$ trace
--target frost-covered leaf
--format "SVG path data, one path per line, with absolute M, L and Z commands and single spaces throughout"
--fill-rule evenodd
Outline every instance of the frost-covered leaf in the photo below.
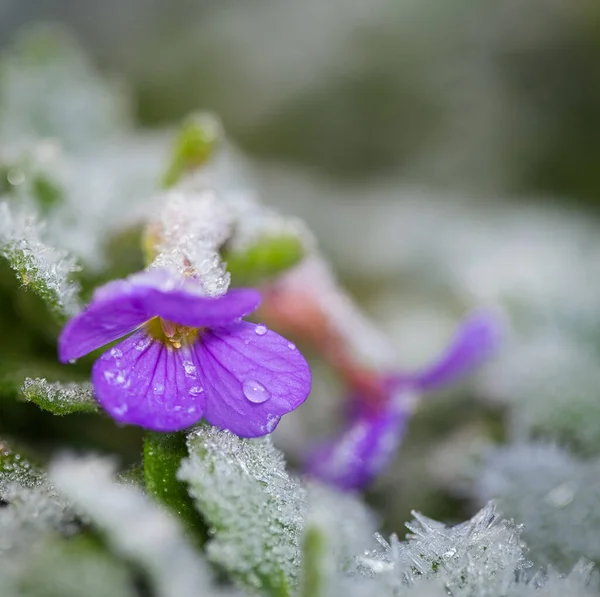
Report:
M 120 134 L 130 126 L 130 109 L 129 100 L 122 85 L 118 86 L 103 79 L 98 75 L 74 40 L 63 30 L 55 26 L 38 25 L 24 31 L 14 46 L 0 60 L 0 139 L 2 143 L 11 144 L 25 140 L 53 137 L 61 140 L 68 149 L 80 150 L 102 139 Z
M 58 415 L 63 415 L 86 412 L 98 412 L 98 405 L 94 398 L 91 384 L 87 382 L 49 382 L 43 378 L 28 378 L 24 381 L 21 391 L 26 400 L 34 403 L 43 409 Z
M 178 514 L 181 519 L 190 527 L 190 531 L 194 533 L 194 538 L 203 544 L 205 536 L 205 525 L 192 500 L 187 491 L 186 485 L 177 478 L 177 473 L 183 458 L 187 456 L 186 436 L 184 432 L 174 433 L 165 433 L 147 432 L 144 438 L 143 469 L 146 490 L 152 497 Z
M 188 483 L 190 492 L 214 535 L 208 546 L 209 557 L 225 569 L 243 585 L 255 593 L 261 586 L 269 595 L 288 596 L 298 583 L 300 563 L 300 548 L 306 505 L 306 490 L 286 473 L 282 454 L 273 447 L 270 437 L 248 440 L 208 426 L 201 426 L 188 436 L 189 458 L 183 461 L 178 477 Z
M 47 479 L 45 474 L 37 470 L 26 457 L 17 451 L 12 450 L 6 443 L 0 442 L 0 499 L 7 504 L 0 509 L 0 554 L 13 552 L 27 546 L 39 536 L 55 530 L 68 534 L 74 531 L 73 517 L 65 502 Z
M 103 550 L 100 545 L 89 538 L 81 536 L 65 541 L 53 536 L 45 538 L 34 546 L 29 553 L 16 557 L 5 559 L 0 562 L 0 582 L 3 597 L 101 597 L 134 597 L 138 594 L 134 589 L 133 579 L 125 564 L 116 560 Z
M 24 288 L 30 289 L 42 298 L 54 314 L 61 319 L 73 314 L 78 310 L 78 284 L 71 280 L 72 274 L 80 269 L 66 251 L 49 246 L 41 239 L 42 227 L 36 220 L 35 216 L 26 210 L 12 206 L 6 201 L 0 201 L 0 256 L 6 259 Z
M 543 564 L 552 563 L 565 573 L 582 557 L 600 563 L 600 458 L 582 461 L 575 458 L 568 452 L 554 445 L 542 444 L 517 444 L 496 450 L 489 455 L 476 482 L 475 491 L 478 498 L 482 501 L 494 496 L 505 513 L 518 520 L 526 521 L 523 537 L 531 549 L 531 558 Z
M 212 586 L 210 572 L 207 565 L 186 539 L 177 521 L 153 503 L 137 489 L 130 485 L 119 485 L 113 480 L 114 468 L 110 461 L 97 458 L 78 459 L 66 457 L 53 463 L 50 468 L 49 476 L 59 489 L 71 502 L 76 511 L 84 515 L 103 536 L 111 549 L 119 555 L 134 563 L 144 570 L 154 587 L 157 597 L 197 597 L 223 594 Z

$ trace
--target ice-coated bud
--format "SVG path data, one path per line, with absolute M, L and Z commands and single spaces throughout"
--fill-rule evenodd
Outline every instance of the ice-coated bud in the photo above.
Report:
M 213 155 L 215 148 L 222 136 L 222 129 L 220 121 L 210 113 L 195 113 L 185 118 L 174 144 L 171 160 L 163 179 L 164 187 L 170 187 L 177 183 L 184 174 L 202 165 Z
M 227 268 L 235 285 L 259 284 L 282 273 L 300 262 L 305 254 L 305 248 L 301 238 L 291 234 L 280 234 L 275 236 L 264 236 L 258 239 L 252 244 L 244 249 L 233 250 L 225 248 L 222 252 L 222 257 L 227 264 Z

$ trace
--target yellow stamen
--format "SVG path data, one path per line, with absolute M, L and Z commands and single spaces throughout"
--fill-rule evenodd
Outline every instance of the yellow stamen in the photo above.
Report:
M 184 345 L 192 344 L 198 338 L 201 328 L 195 328 L 186 326 L 182 326 L 156 316 L 145 324 L 146 329 L 153 338 L 162 342 L 166 345 L 175 349 L 179 349 Z

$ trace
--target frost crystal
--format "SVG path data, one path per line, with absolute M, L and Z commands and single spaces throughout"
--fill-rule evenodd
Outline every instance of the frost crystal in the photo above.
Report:
M 26 400 L 33 402 L 42 408 L 58 415 L 63 415 L 81 412 L 96 412 L 99 408 L 93 396 L 92 385 L 88 382 L 70 382 L 66 383 L 56 382 L 50 382 L 42 378 L 32 379 L 28 378 L 23 382 L 22 392 Z
M 188 193 L 173 189 L 164 198 L 165 203 L 159 218 L 151 225 L 149 235 L 158 237 L 157 248 L 159 253 L 152 266 L 169 269 L 175 272 L 190 272 L 199 276 L 206 294 L 210 296 L 218 296 L 225 293 L 229 285 L 230 277 L 220 259 L 219 248 L 225 241 L 230 233 L 232 221 L 229 213 L 219 201 L 215 193 L 209 190 L 195 193 Z
M 189 458 L 182 462 L 178 478 L 188 483 L 190 493 L 197 503 L 199 509 L 211 527 L 214 536 L 208 545 L 209 557 L 228 571 L 243 585 L 255 591 L 262 586 L 274 590 L 277 594 L 285 595 L 297 584 L 300 564 L 299 543 L 302 535 L 306 502 L 305 490 L 286 473 L 282 454 L 273 447 L 270 437 L 252 440 L 242 439 L 228 432 L 208 427 L 200 427 L 188 436 Z
M 567 570 L 583 557 L 600 562 L 600 541 L 597 530 L 600 523 L 598 509 L 600 498 L 600 459 L 579 461 L 559 447 L 545 444 L 518 444 L 496 450 L 489 455 L 483 471 L 476 484 L 476 493 L 482 501 L 494 496 L 506 514 L 527 522 L 523 535 L 531 551 L 532 557 L 544 564 L 551 563 L 563 571 Z
M 114 468 L 110 461 L 97 458 L 77 459 L 66 457 L 55 462 L 50 468 L 49 476 L 60 490 L 72 503 L 76 510 L 86 516 L 103 535 L 111 548 L 122 556 L 134 562 L 146 571 L 156 588 L 156 594 L 161 597 L 196 597 L 200 595 L 220 594 L 211 587 L 211 575 L 206 564 L 186 540 L 176 521 L 133 487 L 119 485 L 113 480 Z
M 415 520 L 406 526 L 411 532 L 407 537 L 407 542 L 400 542 L 394 534 L 389 543 L 378 535 L 378 539 L 383 549 L 374 551 L 363 558 L 362 562 L 366 570 L 370 570 L 372 574 L 387 573 L 392 587 L 441 574 L 449 595 L 467 586 L 476 595 L 500 595 L 514 580 L 515 572 L 526 566 L 519 530 L 501 518 L 492 502 L 470 520 L 457 526 L 449 527 L 413 511 Z
M 11 207 L 7 201 L 0 201 L 0 255 L 6 259 L 25 288 L 30 288 L 43 299 L 57 316 L 62 317 L 74 314 L 79 308 L 77 296 L 79 291 L 78 285 L 69 278 L 80 269 L 66 251 L 57 249 L 47 245 L 41 240 L 42 228 L 33 214 L 25 210 Z

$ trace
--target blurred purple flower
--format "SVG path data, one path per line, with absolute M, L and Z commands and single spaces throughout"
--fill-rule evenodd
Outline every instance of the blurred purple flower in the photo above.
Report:
M 210 423 L 245 437 L 261 436 L 273 431 L 282 416 L 302 404 L 310 392 L 311 376 L 307 362 L 293 344 L 264 326 L 242 321 L 241 317 L 255 310 L 260 302 L 260 293 L 252 289 L 235 289 L 220 297 L 206 297 L 198 280 L 175 276 L 164 270 L 152 270 L 109 283 L 96 291 L 89 306 L 66 325 L 59 339 L 59 357 L 62 362 L 71 361 L 129 334 L 127 338 L 103 354 L 93 366 L 92 379 L 96 398 L 105 410 L 117 421 L 159 431 L 174 431 L 186 428 L 204 417 Z
M 365 487 L 389 465 L 401 441 L 409 419 L 422 394 L 453 383 L 471 372 L 490 356 L 499 345 L 502 327 L 499 315 L 489 312 L 475 312 L 463 322 L 442 356 L 430 366 L 417 373 L 401 373 L 381 376 L 383 404 L 373 404 L 360 393 L 352 397 L 345 427 L 339 436 L 317 446 L 308 457 L 305 468 L 308 474 L 342 490 L 355 490 Z

